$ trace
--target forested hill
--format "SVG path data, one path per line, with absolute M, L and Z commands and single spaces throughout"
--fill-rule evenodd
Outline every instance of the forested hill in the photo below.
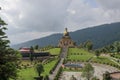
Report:
M 120 41 L 120 22 L 115 23 L 107 24 L 91 27 L 93 28 L 88 28 L 80 30 L 74 31 L 75 32 L 70 32 L 70 35 L 73 40 L 78 44 L 76 45 L 80 45 L 81 42 L 86 42 L 84 41 L 89 40 L 93 41 L 94 45 L 94 48 L 97 48 L 102 47 L 109 44 L 113 43 L 115 41 Z M 14 48 L 27 47 L 38 44 L 40 46 L 55 45 L 56 47 L 58 43 L 60 38 L 62 37 L 62 34 L 55 34 L 41 38 L 33 40 L 19 44 L 12 46 Z

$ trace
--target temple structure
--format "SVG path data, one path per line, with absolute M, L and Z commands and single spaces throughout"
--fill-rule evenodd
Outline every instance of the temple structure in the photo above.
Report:
M 71 38 L 68 31 L 67 32 L 67 28 L 65 28 L 65 30 L 63 34 L 63 36 L 60 40 L 58 46 L 61 47 L 74 47 L 75 45 L 75 43 Z

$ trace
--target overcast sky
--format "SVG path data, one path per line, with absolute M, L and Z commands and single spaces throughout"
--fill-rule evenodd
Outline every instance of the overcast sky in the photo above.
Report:
M 55 33 L 63 32 L 64 28 L 67 27 L 69 31 L 74 31 L 76 30 L 94 26 L 94 25 L 98 25 L 108 23 L 116 22 L 120 21 L 120 0 L 0 0 L 0 7 L 2 7 L 2 9 L 0 12 L 0 17 L 5 20 L 8 25 L 6 26 L 8 27 L 7 34 L 11 42 L 11 44 L 15 44 L 30 40 L 42 37 Z

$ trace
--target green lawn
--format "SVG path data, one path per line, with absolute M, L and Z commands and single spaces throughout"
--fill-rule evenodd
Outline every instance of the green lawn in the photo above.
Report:
M 27 64 L 31 65 L 31 64 L 30 60 L 22 60 L 21 63 L 21 65 L 29 65 Z
M 44 71 L 43 76 L 49 75 L 50 70 L 53 68 L 58 60 L 56 59 L 44 65 L 44 69 L 45 73 Z
M 102 64 L 109 65 L 119 68 L 118 64 L 117 64 L 110 59 L 109 57 L 101 56 L 97 57 L 92 53 L 87 51 L 87 50 L 76 48 L 69 48 L 67 59 L 67 61 L 78 61 L 79 62 L 80 61 L 85 62 L 90 61 L 90 62 Z M 120 57 L 120 55 L 115 55 L 116 57 Z
M 37 77 L 38 75 L 36 72 L 34 67 L 30 67 L 32 68 L 21 69 L 18 74 L 19 75 L 19 79 L 17 80 L 34 80 L 34 77 Z M 59 59 L 54 59 L 56 60 L 52 60 L 52 61 L 48 63 L 43 65 L 44 67 L 44 68 L 45 73 L 44 71 L 42 75 L 44 76 L 49 75 L 50 70 L 52 69 L 58 60 Z
M 18 80 L 34 80 L 34 77 L 38 76 L 37 75 L 37 74 L 34 67 L 31 68 L 21 69 L 19 73 L 18 72 L 19 78 Z
M 49 52 L 53 55 L 59 55 L 61 50 L 61 48 L 55 48 L 51 49 L 45 51 L 47 52 Z
M 68 55 L 67 59 L 73 61 L 71 60 L 76 61 L 87 61 L 93 57 L 95 55 L 83 49 L 75 48 L 69 48 Z
M 34 80 L 34 77 L 37 77 L 38 75 L 36 72 L 34 67 L 30 67 L 32 68 L 21 69 L 18 73 L 19 77 L 18 80 Z M 50 70 L 54 67 L 58 60 L 59 59 L 55 59 L 53 60 L 52 60 L 49 62 L 43 65 L 44 67 L 44 73 L 42 75 L 44 76 L 49 75 Z M 49 52 L 53 55 L 59 55 L 61 50 L 60 48 L 53 48 L 45 51 L 48 52 Z M 31 62 L 28 60 L 23 60 L 21 64 L 22 66 L 23 64 L 23 68 L 25 64 L 27 67 L 28 64 L 31 65 Z
M 97 57 L 99 58 L 96 57 L 92 58 L 92 60 L 91 61 L 96 63 L 100 63 L 110 65 L 118 65 L 112 61 L 107 57 L 101 56 Z
M 49 52 L 53 55 L 59 55 L 61 50 L 61 48 L 53 48 L 51 49 L 50 49 L 42 51 L 43 52 Z M 35 50 L 35 52 L 41 52 L 41 50 Z
M 113 56 L 116 58 L 120 59 L 120 54 L 114 54 Z
M 87 61 L 94 56 L 90 55 L 70 55 L 69 57 L 68 55 L 68 60 L 79 61 Z
M 69 48 L 68 54 L 77 54 L 90 55 L 94 55 L 92 54 L 86 50 L 77 48 Z

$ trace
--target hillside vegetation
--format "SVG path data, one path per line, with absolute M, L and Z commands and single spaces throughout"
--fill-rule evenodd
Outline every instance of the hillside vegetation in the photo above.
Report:
M 92 27 L 93 28 L 88 28 L 80 30 L 74 31 L 75 32 L 70 32 L 70 35 L 73 40 L 78 44 L 76 45 L 81 45 L 79 44 L 88 40 L 91 40 L 94 44 L 94 48 L 99 48 L 112 43 L 115 41 L 119 41 L 120 39 L 120 22 L 117 23 L 114 23 L 101 25 Z M 42 46 L 52 45 L 57 46 L 59 41 L 62 36 L 62 34 L 54 34 L 52 35 L 41 38 L 33 40 L 19 44 L 12 46 L 13 48 L 17 48 L 17 49 L 21 47 L 27 47 L 35 45 L 39 44 L 37 45 Z

